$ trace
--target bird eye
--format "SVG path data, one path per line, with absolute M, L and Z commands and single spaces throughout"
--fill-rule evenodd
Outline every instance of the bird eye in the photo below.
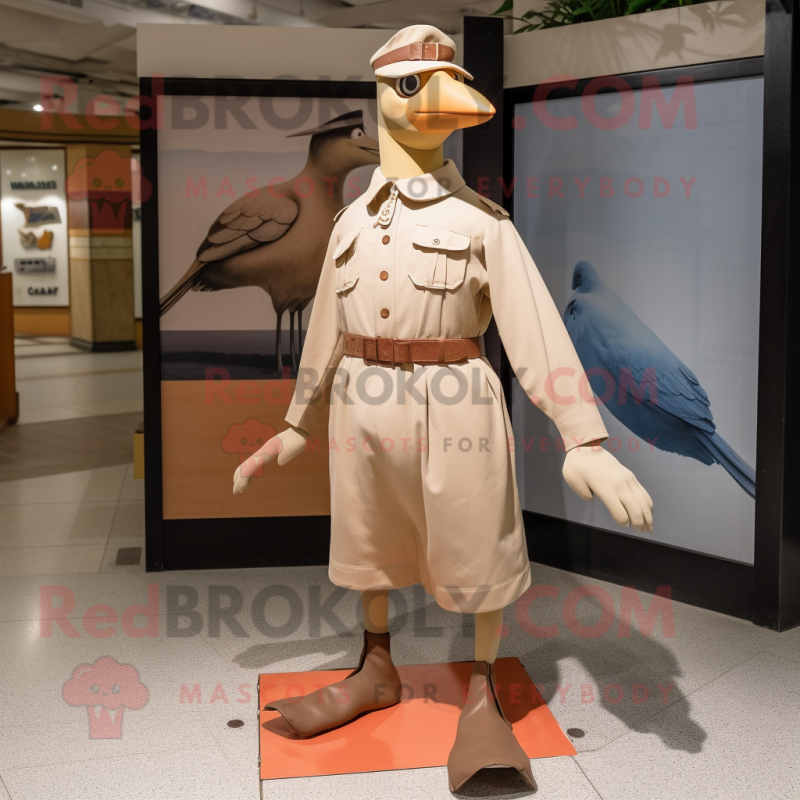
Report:
M 355 139 L 363 137 L 365 134 L 363 130 L 359 128 L 355 128 L 351 132 L 349 136 L 350 139 Z
M 241 444 L 243 445 L 247 445 L 248 441 L 246 438 L 242 438 L 241 440 Z
M 120 685 L 115 684 L 112 688 L 112 693 L 116 694 L 120 693 L 121 689 Z
M 400 78 L 396 81 L 396 90 L 402 97 L 410 97 L 417 93 L 421 87 L 421 80 L 418 74 L 414 74 Z
M 99 685 L 95 684 L 90 687 L 90 689 L 91 693 L 96 694 L 100 693 L 99 692 Z

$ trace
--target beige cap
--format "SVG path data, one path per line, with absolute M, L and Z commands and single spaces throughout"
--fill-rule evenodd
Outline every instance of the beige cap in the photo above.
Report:
M 471 80 L 472 75 L 453 62 L 456 52 L 455 42 L 438 29 L 429 25 L 415 25 L 400 30 L 393 36 L 371 57 L 370 64 L 378 77 L 398 78 L 417 73 L 439 69 L 451 69 Z

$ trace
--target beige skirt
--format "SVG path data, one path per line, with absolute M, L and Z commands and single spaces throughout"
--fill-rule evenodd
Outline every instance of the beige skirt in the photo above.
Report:
M 467 614 L 490 611 L 511 604 L 530 586 L 530 570 L 515 478 L 514 457 L 508 445 L 513 435 L 499 379 L 485 357 L 461 364 L 383 366 L 344 356 L 332 388 L 329 436 L 332 507 L 332 533 L 329 575 L 333 584 L 356 590 L 392 589 L 420 583 L 442 608 Z

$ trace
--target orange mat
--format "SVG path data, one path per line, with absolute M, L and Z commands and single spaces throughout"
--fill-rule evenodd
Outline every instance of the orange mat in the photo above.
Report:
M 398 670 L 404 685 L 402 702 L 396 706 L 367 714 L 344 726 L 308 739 L 299 739 L 276 712 L 261 710 L 260 715 L 260 779 L 300 777 L 444 766 L 455 738 L 457 722 L 467 692 L 472 662 L 455 663 L 400 666 Z M 517 658 L 500 658 L 495 663 L 499 698 L 519 742 L 530 758 L 576 755 L 576 751 L 556 721 Z M 303 695 L 342 679 L 352 670 L 330 670 L 313 672 L 264 674 L 259 676 L 259 709 L 278 698 Z

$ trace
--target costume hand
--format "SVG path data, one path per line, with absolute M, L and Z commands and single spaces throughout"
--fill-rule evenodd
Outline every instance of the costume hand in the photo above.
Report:
M 253 475 L 260 467 L 276 458 L 279 466 L 283 466 L 304 451 L 308 435 L 299 428 L 291 427 L 268 440 L 264 446 L 236 469 L 233 478 L 233 493 L 237 494 L 245 491 Z
M 570 488 L 588 502 L 596 494 L 607 508 L 616 523 L 624 527 L 631 527 L 642 532 L 653 533 L 652 499 L 631 471 L 625 467 L 610 453 L 597 445 L 585 445 L 574 448 L 567 453 L 563 468 L 563 475 Z

